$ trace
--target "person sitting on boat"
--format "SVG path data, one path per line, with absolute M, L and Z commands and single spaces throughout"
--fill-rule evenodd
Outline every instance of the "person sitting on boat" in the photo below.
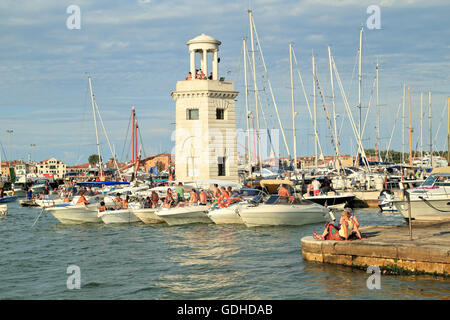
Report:
M 192 80 L 192 74 L 193 73 L 189 72 L 187 78 L 186 76 L 185 80 Z
M 207 203 L 207 195 L 203 189 L 200 190 L 199 201 L 199 205 L 205 205 L 206 207 Z
M 70 201 L 68 194 L 66 194 L 63 200 L 64 203 L 69 203 Z
M 85 194 L 86 193 L 82 192 L 76 204 L 79 205 L 85 205 L 85 206 L 91 203 L 85 198 Z
M 226 187 L 221 187 L 221 196 L 220 196 L 218 201 L 219 207 L 227 207 L 230 203 L 230 196 L 225 188 Z
M 106 210 L 105 202 L 103 201 L 100 202 L 100 207 L 98 209 L 99 212 L 107 211 Z
M 49 198 L 49 192 L 47 184 L 44 188 L 43 193 L 44 198 L 47 199 Z
M 147 196 L 144 201 L 144 208 L 151 208 L 152 206 L 152 202 L 149 196 Z
M 190 198 L 189 201 L 190 205 L 198 204 L 199 200 L 199 197 L 195 189 L 192 189 L 190 194 Z
M 278 192 L 278 195 L 283 199 L 287 199 L 291 196 L 290 195 L 289 191 L 285 185 L 286 184 L 282 184 Z
M 4 192 L 3 188 L 0 188 L 0 198 L 3 198 L 4 196 Z
M 152 191 L 151 198 L 152 204 L 152 208 L 156 208 L 159 202 L 159 198 L 158 194 L 154 191 Z
M 125 210 L 128 209 L 129 200 L 129 196 L 127 195 L 125 199 L 123 199 L 121 205 L 121 209 Z
M 328 194 L 328 192 L 333 191 L 334 191 L 332 182 L 327 178 L 329 177 L 324 177 L 324 180 L 321 186 L 321 189 L 324 194 Z
M 174 200 L 172 192 L 173 191 L 169 188 L 167 191 L 164 201 L 164 205 L 166 208 L 170 208 L 174 206 Z
M 222 194 L 218 186 L 218 184 L 214 184 L 213 199 L 218 200 L 219 200 Z
M 116 208 L 121 206 L 122 199 L 119 193 L 117 193 L 115 198 L 113 200 L 114 203 Z

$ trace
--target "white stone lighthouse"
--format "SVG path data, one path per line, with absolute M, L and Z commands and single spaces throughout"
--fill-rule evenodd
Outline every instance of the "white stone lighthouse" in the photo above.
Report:
M 218 69 L 218 52 L 221 42 L 209 36 L 203 34 L 187 42 L 190 55 L 190 71 L 193 79 L 187 78 L 177 82 L 176 89 L 171 95 L 176 102 L 175 167 L 176 179 L 180 181 L 188 181 L 210 179 L 217 179 L 238 182 L 236 140 L 235 102 L 238 92 L 234 90 L 233 82 L 219 78 Z M 197 70 L 202 71 L 205 76 L 201 79 L 196 77 Z M 196 59 L 200 55 L 200 62 L 198 65 Z

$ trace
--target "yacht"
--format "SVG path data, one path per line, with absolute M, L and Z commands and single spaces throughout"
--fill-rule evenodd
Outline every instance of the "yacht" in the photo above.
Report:
M 329 212 L 328 209 L 321 205 L 305 200 L 301 200 L 297 197 L 290 197 L 288 198 L 277 195 L 271 195 L 264 203 L 256 205 L 244 207 L 239 209 L 239 215 L 247 227 L 264 226 L 291 225 L 302 225 L 325 222 Z
M 411 218 L 418 220 L 431 220 L 445 218 L 450 219 L 450 167 L 440 167 L 433 170 L 429 177 L 418 187 L 409 189 L 404 191 L 404 195 L 401 199 L 393 200 L 393 204 L 405 219 L 409 220 L 409 205 L 411 210 Z M 408 205 L 406 193 L 408 193 L 410 198 L 410 204 Z
M 98 212 L 97 214 L 100 219 L 106 224 L 127 223 L 134 223 L 142 221 L 134 214 L 132 207 L 127 209 L 113 210 L 107 210 L 102 212 Z
M 160 207 L 156 208 L 144 208 L 134 209 L 132 210 L 133 214 L 145 224 L 154 224 L 163 223 L 166 221 L 154 213 L 161 208 L 158 208 Z

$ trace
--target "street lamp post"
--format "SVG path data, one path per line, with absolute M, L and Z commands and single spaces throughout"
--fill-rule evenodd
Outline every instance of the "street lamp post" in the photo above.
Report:
M 8 150 L 9 148 L 8 153 L 8 157 L 7 157 L 10 162 L 12 160 L 11 155 L 11 138 L 13 131 L 14 130 L 8 129 L 10 130 L 6 130 L 6 133 L 10 134 L 9 135 L 9 143 Z

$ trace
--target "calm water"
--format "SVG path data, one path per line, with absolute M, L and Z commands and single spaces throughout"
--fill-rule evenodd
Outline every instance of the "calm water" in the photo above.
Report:
M 314 231 L 322 232 L 323 224 L 294 227 L 247 228 L 243 226 L 194 225 L 169 227 L 165 225 L 150 226 L 141 224 L 125 225 L 92 225 L 70 226 L 62 225 L 45 211 L 32 229 L 31 225 L 41 210 L 37 208 L 22 208 L 18 202 L 8 204 L 9 216 L 0 219 L 1 248 L 0 253 L 0 299 L 447 299 L 450 295 L 450 281 L 428 276 L 381 276 L 381 290 L 370 290 L 365 286 L 369 273 L 347 267 L 306 262 L 301 259 L 300 239 Z M 377 224 L 404 224 L 402 218 L 396 214 L 380 214 L 374 209 L 366 209 L 355 212 L 362 225 Z M 67 267 L 73 264 L 79 266 L 81 273 L 81 290 L 68 290 L 66 284 L 68 278 Z

